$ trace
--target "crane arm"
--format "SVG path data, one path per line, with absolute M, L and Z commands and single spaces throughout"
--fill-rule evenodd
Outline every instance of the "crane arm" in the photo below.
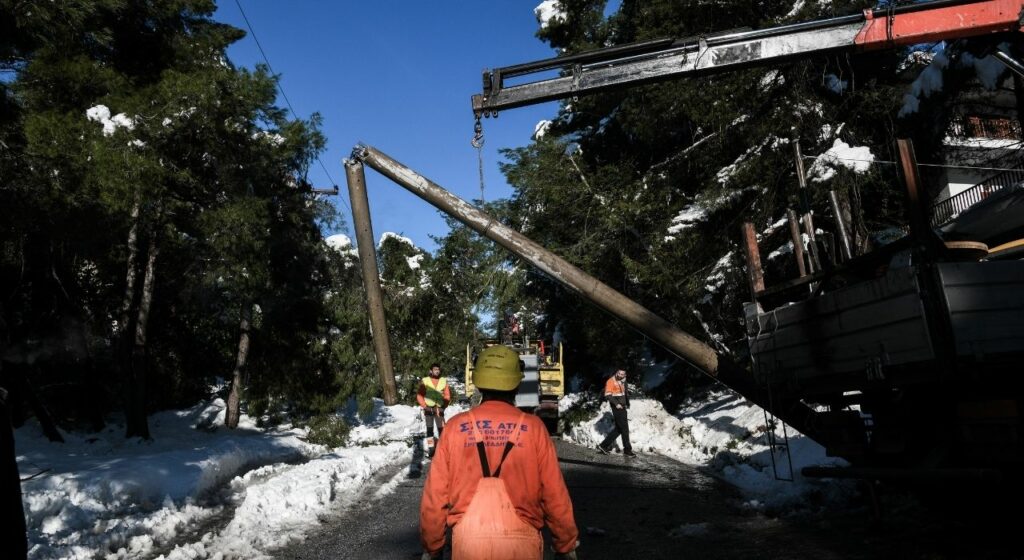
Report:
M 678 40 L 668 39 L 637 43 L 484 71 L 483 92 L 472 96 L 473 110 L 477 117 L 496 115 L 498 111 L 617 88 L 738 69 L 838 51 L 868 51 L 942 40 L 950 40 L 994 33 L 1020 31 L 1024 0 L 940 0 L 888 8 L 869 9 L 860 14 L 754 30 L 747 30 Z M 559 77 L 506 86 L 505 79 L 553 70 L 564 70 Z

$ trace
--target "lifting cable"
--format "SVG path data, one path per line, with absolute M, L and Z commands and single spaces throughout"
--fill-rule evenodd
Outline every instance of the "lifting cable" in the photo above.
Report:
M 485 199 L 484 194 L 485 183 L 484 182 L 483 155 L 484 137 L 483 138 L 481 118 L 478 114 L 475 119 L 474 130 L 474 134 L 471 140 L 471 145 L 477 149 L 480 191 L 480 207 L 483 208 Z

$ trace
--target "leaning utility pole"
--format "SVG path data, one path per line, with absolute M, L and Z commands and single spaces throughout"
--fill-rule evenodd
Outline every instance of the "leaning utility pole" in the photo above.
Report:
M 366 188 L 363 162 L 349 158 L 345 163 L 346 175 L 350 197 L 358 251 L 370 322 L 379 376 L 383 390 L 384 404 L 391 405 L 397 404 L 398 400 L 392 360 L 384 313 L 382 296 Z
M 552 279 L 625 322 L 656 343 L 710 376 L 724 383 L 762 407 L 769 408 L 790 425 L 812 438 L 819 435 L 818 427 L 812 423 L 814 411 L 799 401 L 781 402 L 777 397 L 774 401 L 765 387 L 761 386 L 750 372 L 701 341 L 682 331 L 674 325 L 528 238 L 373 147 L 360 145 L 353 150 L 352 160 L 364 163 L 482 235 L 490 239 L 540 270 Z M 358 171 L 362 178 L 362 165 Z

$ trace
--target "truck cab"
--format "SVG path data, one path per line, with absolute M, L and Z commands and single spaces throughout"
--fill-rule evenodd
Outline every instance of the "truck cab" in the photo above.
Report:
M 561 342 L 556 347 L 546 346 L 543 340 L 523 338 L 505 344 L 518 353 L 523 366 L 524 378 L 519 387 L 515 402 L 516 407 L 542 418 L 551 433 L 558 433 L 558 421 L 559 401 L 565 392 L 563 349 Z M 466 348 L 465 376 L 466 394 L 472 407 L 480 403 L 480 394 L 473 383 L 474 364 L 477 354 L 486 347 L 502 344 L 497 339 L 488 339 L 476 344 L 468 344 Z

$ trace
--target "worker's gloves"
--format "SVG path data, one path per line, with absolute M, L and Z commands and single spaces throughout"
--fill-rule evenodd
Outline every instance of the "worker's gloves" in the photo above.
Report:
M 577 555 L 575 550 L 564 553 L 556 553 L 554 557 L 557 560 L 577 560 Z

